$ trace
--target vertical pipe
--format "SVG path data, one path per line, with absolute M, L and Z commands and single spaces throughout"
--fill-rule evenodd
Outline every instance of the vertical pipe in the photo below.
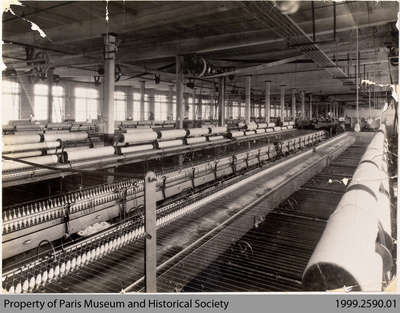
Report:
M 156 251 L 157 247 L 156 242 L 156 203 L 155 199 L 156 189 L 156 184 L 157 180 L 155 174 L 152 172 L 148 172 L 145 177 L 144 195 L 145 215 L 145 288 L 147 293 L 152 293 L 157 292 L 156 275 L 157 262 Z
M 225 77 L 221 77 L 220 80 L 219 93 L 220 93 L 219 97 L 219 101 L 218 118 L 218 125 L 220 126 L 224 126 L 225 124 Z
M 105 137 L 105 142 L 109 143 L 112 139 L 114 132 L 114 101 L 115 79 L 115 63 L 116 41 L 116 36 L 108 33 L 104 35 L 104 44 L 105 48 L 104 61 L 104 71 L 103 90 L 104 94 L 102 115 L 104 119 L 105 125 L 104 133 Z
M 245 116 L 245 123 L 248 124 L 250 123 L 251 107 L 251 76 L 247 76 L 246 79 L 246 86 L 245 84 L 246 92 L 246 99 Z
M 145 108 L 145 81 L 140 81 L 140 96 L 141 94 L 140 103 L 140 121 L 144 121 L 145 120 L 145 116 L 144 112 Z
M 310 110 L 309 112 L 310 116 L 310 120 L 312 120 L 313 116 L 313 112 L 312 101 L 312 95 L 310 92 L 309 98 L 310 104 L 309 102 L 310 108 L 309 106 Z
M 184 79 L 183 70 L 183 56 L 176 56 L 176 128 L 180 128 L 179 129 L 183 128 L 184 103 L 183 98 L 183 88 L 184 90 L 183 83 Z
M 359 51 L 358 32 L 358 28 L 356 28 L 356 44 L 357 58 L 356 67 L 357 65 L 356 74 L 356 103 L 357 123 L 359 123 Z
M 305 94 L 303 90 L 301 92 L 301 118 L 304 119 L 306 118 L 305 107 Z
M 203 114 L 202 99 L 201 95 L 199 95 L 198 100 L 198 119 L 202 120 L 203 118 Z
M 266 123 L 270 123 L 271 112 L 271 108 L 270 97 L 271 93 L 270 89 L 271 85 L 271 81 L 265 81 L 265 106 L 264 110 L 265 116 L 265 121 Z
M 284 117 L 285 103 L 285 85 L 281 85 L 280 102 L 280 118 L 282 122 L 284 121 Z
M 215 119 L 214 113 L 215 105 L 215 88 L 213 87 L 211 92 L 210 107 L 210 119 L 213 120 Z

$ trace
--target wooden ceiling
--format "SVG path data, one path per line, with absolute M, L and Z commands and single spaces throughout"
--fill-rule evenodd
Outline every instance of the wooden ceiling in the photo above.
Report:
M 26 75 L 32 66 L 26 63 L 26 47 L 34 47 L 36 51 L 45 50 L 56 73 L 63 78 L 91 81 L 103 62 L 103 33 L 112 32 L 117 34 L 119 42 L 117 61 L 121 66 L 123 76 L 117 84 L 137 86 L 139 79 L 147 79 L 149 87 L 165 89 L 175 81 L 174 69 L 175 56 L 179 54 L 199 54 L 214 65 L 241 68 L 279 60 L 300 54 L 291 44 L 289 39 L 278 36 L 276 31 L 248 13 L 239 1 L 195 1 L 175 2 L 159 1 L 22 1 L 23 6 L 12 6 L 13 14 L 9 12 L 3 14 L 3 59 L 8 68 L 16 69 L 19 75 Z M 336 3 L 336 37 L 334 41 L 333 1 L 314 1 L 316 40 L 320 49 L 346 73 L 350 56 L 350 79 L 353 75 L 356 56 L 356 27 L 359 27 L 360 72 L 370 79 L 382 84 L 397 83 L 397 68 L 388 64 L 389 45 L 398 46 L 396 24 L 398 5 L 396 1 L 341 1 Z M 272 80 L 272 93 L 278 93 L 280 84 L 315 94 L 329 95 L 354 93 L 355 86 L 342 83 L 308 58 L 253 73 L 252 87 L 261 94 L 265 80 Z M 313 25 L 311 1 L 302 1 L 298 10 L 289 16 L 303 31 L 312 36 Z M 154 74 L 149 73 L 133 79 L 127 78 L 143 73 L 145 67 L 147 72 L 161 68 L 161 84 L 153 85 Z M 228 82 L 229 86 L 244 87 L 244 76 L 237 75 Z M 43 39 L 38 32 L 32 30 L 28 20 L 36 23 L 47 36 Z M 196 81 L 196 87 L 202 85 L 205 92 L 210 84 L 205 81 Z M 108 23 L 105 17 L 108 9 Z

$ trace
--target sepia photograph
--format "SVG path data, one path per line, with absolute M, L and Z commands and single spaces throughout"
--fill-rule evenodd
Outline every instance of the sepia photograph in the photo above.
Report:
M 1 163 L 2 212 L 1 217 L 1 294 L 13 294 L 249 293 L 374 292 L 397 293 L 397 239 L 399 60 L 399 1 L 42 1 L 2 0 Z M 207 308 L 227 310 L 230 303 L 215 299 L 207 302 L 187 299 L 172 308 Z M 164 304 L 153 298 L 151 308 L 164 308 Z

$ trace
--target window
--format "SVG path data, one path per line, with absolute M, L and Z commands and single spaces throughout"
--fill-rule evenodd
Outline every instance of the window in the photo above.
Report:
M 114 94 L 114 117 L 115 121 L 124 121 L 126 118 L 126 106 L 127 104 L 126 93 L 121 91 L 115 91 Z
M 141 118 L 141 93 L 136 92 L 134 93 L 133 94 L 133 120 L 140 120 Z M 146 93 L 144 96 L 144 119 L 147 120 L 148 120 L 149 116 L 149 103 L 148 96 Z
M 20 87 L 19 83 L 11 81 L 3 80 L 2 83 L 2 125 L 6 125 L 11 120 L 18 120 L 20 117 Z
M 52 122 L 62 122 L 64 116 L 65 104 L 64 88 L 61 86 L 52 86 L 53 107 L 52 116 Z
M 240 110 L 240 114 L 241 118 L 244 118 L 245 116 L 245 105 L 247 104 L 243 103 L 242 102 Z
M 233 100 L 232 106 L 233 104 L 232 114 L 232 118 L 234 119 L 238 119 L 239 117 L 239 109 L 238 102 L 234 101 Z
M 210 105 L 211 101 L 208 99 L 202 99 L 202 119 L 209 119 L 210 117 Z
M 172 112 L 173 116 L 173 120 L 176 120 L 176 96 L 173 96 L 173 101 L 172 99 L 173 103 L 173 107 Z
M 48 85 L 42 84 L 36 84 L 34 87 L 34 119 L 37 120 L 47 120 L 48 118 Z
M 162 121 L 168 120 L 167 119 L 167 109 L 168 105 L 167 96 L 163 95 L 155 95 L 155 113 L 154 111 L 155 120 Z
M 78 87 L 80 88 L 75 88 L 75 120 L 79 122 L 80 121 L 86 121 L 94 119 L 97 119 L 98 109 L 99 98 L 99 94 L 98 90 L 91 88 L 84 88 Z
M 189 107 L 188 118 L 190 120 L 194 118 L 194 119 L 198 119 L 198 105 L 197 107 L 198 102 L 198 98 L 195 97 L 195 102 L 193 105 L 193 97 L 189 97 L 188 100 Z

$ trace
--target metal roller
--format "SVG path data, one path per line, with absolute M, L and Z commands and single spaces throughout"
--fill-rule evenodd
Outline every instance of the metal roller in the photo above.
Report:
M 28 151 L 30 152 L 26 152 L 8 153 L 4 153 L 6 156 L 14 158 L 23 158 L 37 156 L 43 155 L 41 151 Z
M 7 145 L 3 147 L 3 153 L 8 153 L 26 151 L 36 150 L 51 149 L 60 147 L 61 143 L 62 142 L 56 141 L 52 142 L 43 142 L 26 144 L 14 145 Z
M 56 164 L 58 161 L 58 157 L 55 155 L 48 155 L 46 156 L 41 156 L 25 158 L 24 161 L 35 163 L 42 165 L 49 165 Z M 32 166 L 27 164 L 17 162 L 8 160 L 4 160 L 2 166 L 3 172 L 6 171 L 18 170 L 26 168 L 32 168 Z
M 258 123 L 257 126 L 257 128 L 261 129 L 262 128 L 267 128 L 268 126 L 268 124 L 266 123 Z
M 245 135 L 247 136 L 256 134 L 256 131 L 254 130 L 247 130 L 249 131 L 245 131 Z
M 157 133 L 151 130 L 152 131 L 140 131 L 130 132 L 123 134 L 122 133 L 119 141 L 122 143 L 127 144 L 131 144 L 146 143 L 151 142 L 157 139 Z
M 66 122 L 62 123 L 63 122 L 59 123 L 48 123 L 47 126 L 48 129 L 55 128 L 61 128 L 63 129 L 72 127 L 71 126 L 71 124 Z
M 145 126 L 147 127 L 131 128 L 127 128 L 126 131 L 127 133 L 142 132 L 153 132 L 154 130 L 150 127 L 149 127 Z
M 156 142 L 156 145 L 158 149 L 173 147 L 178 146 L 184 145 L 184 144 L 183 140 L 172 140 L 168 141 L 160 141 Z
M 220 127 L 211 127 L 209 128 L 210 134 L 220 134 L 225 133 L 227 132 L 227 128 L 226 126 L 222 126 Z
M 215 141 L 224 139 L 224 137 L 222 136 L 209 136 L 208 139 L 208 141 Z
M 142 151 L 151 150 L 153 149 L 153 145 L 149 144 L 145 145 L 141 145 L 126 147 L 121 147 L 121 152 L 122 154 L 138 152 Z
M 275 130 L 272 128 L 267 128 L 266 131 L 267 133 L 272 132 Z
M 288 126 L 289 124 L 289 122 L 283 121 L 282 124 L 282 126 Z
M 88 133 L 84 132 L 71 132 L 69 133 L 47 134 L 44 134 L 44 141 L 46 142 L 59 140 L 66 141 L 80 141 L 88 139 Z
M 187 137 L 196 137 L 205 135 L 209 134 L 210 130 L 207 128 L 190 128 L 192 129 L 187 129 Z
M 3 143 L 3 145 L 15 145 L 33 143 L 39 143 L 41 140 L 41 136 L 37 134 L 27 134 L 25 135 L 5 135 L 2 137 Z
M 186 144 L 195 144 L 199 143 L 206 142 L 206 137 L 196 137 L 192 138 L 186 138 L 185 140 Z
M 274 127 L 273 126 L 273 131 L 280 131 L 282 128 L 278 126 Z
M 268 125 L 268 127 L 272 127 L 272 128 L 276 126 L 276 124 L 272 122 L 269 122 Z
M 168 140 L 180 138 L 184 138 L 186 135 L 186 130 L 182 129 L 175 129 L 173 130 L 159 130 L 158 133 L 158 139 L 161 140 Z
M 111 156 L 115 154 L 115 150 L 113 146 L 107 146 L 105 147 L 98 147 L 73 151 L 68 151 L 67 154 L 67 160 L 70 161 L 77 161 L 86 159 L 95 158 L 101 159 L 103 157 L 107 157 Z

